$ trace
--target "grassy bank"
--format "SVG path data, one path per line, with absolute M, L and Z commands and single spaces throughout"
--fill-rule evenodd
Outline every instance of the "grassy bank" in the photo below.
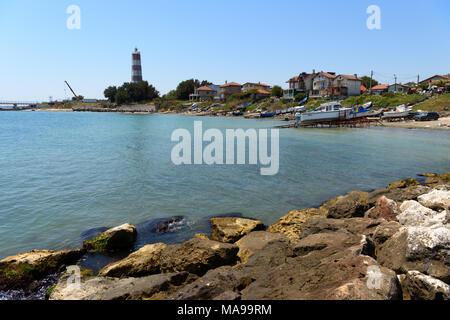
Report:
M 388 108 L 398 106 L 404 104 L 410 103 L 414 104 L 425 100 L 426 98 L 425 96 L 417 94 L 401 94 L 385 93 L 387 94 L 370 96 L 371 95 L 354 96 L 346 99 L 341 103 L 345 106 L 348 107 L 365 104 L 371 101 L 373 102 L 373 109 Z
M 441 112 L 450 111 L 450 93 L 449 93 L 438 96 L 439 97 L 434 97 L 424 102 L 418 104 L 413 107 L 414 110 L 421 110 L 428 111 Z

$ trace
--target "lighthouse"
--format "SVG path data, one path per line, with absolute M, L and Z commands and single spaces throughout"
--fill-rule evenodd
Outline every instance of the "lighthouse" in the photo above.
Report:
M 135 48 L 135 50 L 132 54 L 132 82 L 134 83 L 142 81 L 142 70 L 141 59 L 141 55 L 137 48 Z

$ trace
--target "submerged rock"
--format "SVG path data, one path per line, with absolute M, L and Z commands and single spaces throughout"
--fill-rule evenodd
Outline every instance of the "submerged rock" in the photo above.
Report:
M 151 232 L 158 233 L 169 233 L 178 231 L 184 223 L 185 218 L 182 216 L 177 216 L 169 219 L 160 221 L 156 223 L 156 225 L 151 231 Z
M 312 209 L 295 210 L 291 212 L 285 216 L 279 219 L 276 223 L 269 227 L 267 231 L 275 233 L 280 233 L 287 237 L 291 242 L 295 242 L 299 240 L 301 233 L 301 226 L 307 221 L 311 219 L 325 218 L 327 214 L 326 212 L 319 209 L 311 208 Z
M 91 240 L 83 242 L 83 247 L 88 250 L 98 252 L 103 252 L 123 250 L 132 248 L 137 237 L 136 227 L 131 224 L 127 223 L 122 225 L 108 230 L 102 233 L 95 238 Z
M 211 219 L 212 232 L 212 236 L 211 236 L 213 240 L 228 243 L 234 243 L 246 235 L 253 231 L 262 230 L 265 228 L 264 224 L 260 221 L 248 219 L 237 217 L 217 217 Z
M 178 273 L 159 274 L 140 278 L 127 278 L 121 279 L 98 277 L 88 277 L 83 278 L 80 287 L 73 283 L 69 280 L 70 275 L 66 275 L 62 276 L 50 296 L 50 300 L 133 300 L 150 299 L 154 297 L 161 298 L 168 293 L 172 292 L 179 286 L 183 285 L 189 279 L 187 271 Z
M 154 274 L 160 272 L 160 263 L 159 261 L 162 251 L 168 246 L 162 243 L 155 244 L 152 244 L 145 246 L 122 260 L 108 265 L 99 271 L 99 277 L 116 277 L 120 278 L 125 277 L 140 277 Z

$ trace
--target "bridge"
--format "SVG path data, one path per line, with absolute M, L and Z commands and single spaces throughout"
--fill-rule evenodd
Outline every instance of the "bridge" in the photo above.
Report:
M 41 105 L 41 103 L 37 101 L 4 101 L 0 100 L 0 108 L 1 110 L 2 106 L 12 106 L 14 110 L 15 109 L 25 109 L 30 108 L 37 107 Z

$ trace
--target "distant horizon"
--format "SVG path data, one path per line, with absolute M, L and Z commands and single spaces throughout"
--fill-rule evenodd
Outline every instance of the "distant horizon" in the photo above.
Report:
M 201 0 L 191 3 L 180 1 L 146 1 L 118 2 L 77 0 L 53 2 L 49 0 L 36 1 L 18 0 L 0 4 L 0 24 L 3 40 L 0 45 L 0 58 L 3 76 L 0 80 L 0 100 L 42 101 L 71 99 L 72 94 L 63 81 L 68 81 L 76 93 L 88 99 L 105 99 L 103 92 L 110 85 L 118 86 L 131 81 L 131 54 L 137 46 L 142 56 L 143 80 L 149 82 L 163 95 L 176 88 L 179 82 L 189 79 L 207 80 L 218 85 L 228 82 L 260 82 L 288 88 L 286 81 L 302 72 L 322 71 L 369 77 L 374 70 L 374 79 L 383 84 L 393 84 L 395 74 L 398 83 L 417 82 L 417 74 L 423 80 L 437 74 L 448 74 L 450 70 L 450 43 L 448 39 L 450 3 L 444 0 L 437 0 L 424 3 L 419 1 L 349 0 L 345 6 L 334 1 L 325 1 L 322 5 L 305 1 L 283 0 L 278 2 L 249 0 L 244 2 L 231 0 L 226 3 Z M 371 15 L 365 11 L 372 5 L 379 6 L 381 14 L 381 29 L 371 30 L 365 24 Z M 76 5 L 80 10 L 79 28 L 70 29 L 68 24 L 75 11 L 69 11 L 70 5 Z

